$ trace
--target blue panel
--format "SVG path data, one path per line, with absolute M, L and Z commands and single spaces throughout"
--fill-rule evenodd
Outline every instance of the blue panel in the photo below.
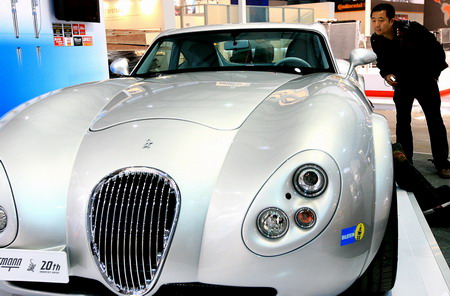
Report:
M 104 79 L 108 78 L 108 71 L 105 30 L 104 24 L 85 23 L 86 29 L 86 36 L 93 36 L 93 46 L 54 46 L 52 22 L 67 23 L 54 20 L 50 15 L 50 0 L 40 0 L 37 12 L 33 13 L 30 1 L 18 1 L 16 6 L 17 20 L 17 30 L 14 29 L 14 19 L 10 1 L 1 1 L 0 6 L 0 54 L 1 58 L 0 85 L 0 116 L 17 106 L 41 94 L 71 85 Z M 36 14 L 38 22 L 33 22 Z

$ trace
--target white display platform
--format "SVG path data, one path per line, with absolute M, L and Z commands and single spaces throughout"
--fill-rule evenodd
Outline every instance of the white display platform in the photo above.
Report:
M 400 296 L 450 296 L 450 270 L 428 225 L 413 194 L 399 189 L 397 192 L 398 203 L 399 229 L 399 253 L 397 279 L 394 289 L 385 295 Z

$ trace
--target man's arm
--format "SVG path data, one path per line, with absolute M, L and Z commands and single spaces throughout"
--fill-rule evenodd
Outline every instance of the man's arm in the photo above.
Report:
M 388 54 L 386 53 L 386 49 L 382 46 L 381 42 L 376 35 L 371 35 L 371 45 L 373 50 L 377 55 L 377 66 L 380 70 L 380 74 L 386 81 L 390 85 L 394 87 L 397 85 L 397 78 L 395 74 L 394 69 L 392 69 L 392 62 L 389 61 Z

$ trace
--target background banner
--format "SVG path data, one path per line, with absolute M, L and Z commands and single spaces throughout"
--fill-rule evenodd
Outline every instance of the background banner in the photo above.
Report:
M 424 25 L 430 30 L 435 30 L 441 28 L 450 28 L 450 0 L 430 0 L 425 2 L 424 15 Z

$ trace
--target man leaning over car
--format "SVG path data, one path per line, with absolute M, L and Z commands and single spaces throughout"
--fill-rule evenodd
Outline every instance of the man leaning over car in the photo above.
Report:
M 428 127 L 434 164 L 440 178 L 450 178 L 450 163 L 448 159 L 449 150 L 446 129 L 440 112 L 441 100 L 437 81 L 441 71 L 448 67 L 445 61 L 445 53 L 442 47 L 431 33 L 423 26 L 416 22 L 395 20 L 395 10 L 392 5 L 384 3 L 376 5 L 372 10 L 371 15 L 372 24 L 375 32 L 371 37 L 372 48 L 377 55 L 377 65 L 380 70 L 380 74 L 388 84 L 395 88 L 394 99 L 397 114 L 396 130 L 397 142 L 402 145 L 408 159 L 412 164 L 413 152 L 413 138 L 411 126 L 411 112 L 414 99 L 418 101 L 422 108 L 426 118 Z

